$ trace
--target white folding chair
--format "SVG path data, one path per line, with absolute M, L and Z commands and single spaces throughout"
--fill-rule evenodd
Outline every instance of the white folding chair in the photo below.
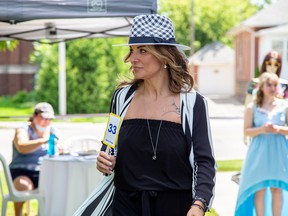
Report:
M 5 159 L 3 155 L 1 153 L 0 156 L 0 160 L 2 164 L 5 178 L 2 180 L 0 175 L 0 187 L 2 198 L 2 210 L 1 215 L 4 216 L 6 215 L 6 212 L 8 201 L 17 202 L 23 202 L 35 199 L 38 201 L 38 215 L 43 216 L 44 214 L 44 199 L 42 195 L 40 194 L 38 190 L 26 191 L 20 191 L 16 190 L 14 186 L 9 168 Z M 8 189 L 8 193 L 5 193 L 4 188 L 4 179 L 7 184 Z
M 78 153 L 82 152 L 83 154 L 87 153 L 88 154 L 94 154 L 92 153 L 98 154 L 101 148 L 102 144 L 99 138 L 92 136 L 74 136 L 76 137 L 71 137 L 66 140 L 65 141 L 65 145 L 68 149 L 68 151 L 72 154 L 78 152 Z

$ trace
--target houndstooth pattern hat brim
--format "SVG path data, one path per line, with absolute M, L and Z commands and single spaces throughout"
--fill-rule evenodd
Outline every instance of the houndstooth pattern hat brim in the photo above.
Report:
M 134 17 L 128 44 L 124 44 L 112 45 L 115 46 L 119 46 L 142 45 L 164 45 L 175 46 L 183 50 L 189 50 L 190 47 L 176 43 L 175 36 L 174 27 L 172 21 L 168 17 L 155 14 L 150 14 L 148 15 L 141 15 Z

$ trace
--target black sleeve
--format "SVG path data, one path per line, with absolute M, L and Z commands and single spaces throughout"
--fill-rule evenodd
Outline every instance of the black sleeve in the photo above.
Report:
M 120 94 L 124 87 L 123 87 L 116 89 L 113 94 L 110 104 L 110 113 L 112 113 L 120 115 L 122 114 L 118 114 L 116 111 L 119 105 L 120 96 L 118 95 Z M 135 90 L 135 86 L 131 86 L 125 97 L 125 100 L 127 100 Z M 115 149 L 114 148 L 110 148 L 109 150 L 111 155 L 115 155 L 116 153 Z M 106 151 L 107 147 L 106 145 L 102 145 L 101 151 Z
M 117 96 L 118 94 L 120 89 L 116 89 L 113 94 L 110 104 L 109 114 L 110 113 L 116 113 L 116 104 Z M 103 144 L 103 141 L 102 144 L 101 151 L 106 151 L 107 147 L 107 145 Z
M 121 88 L 120 89 L 116 89 L 113 94 L 110 104 L 110 107 L 109 112 L 112 113 L 110 112 L 115 113 L 116 113 L 116 104 L 117 96 Z
M 207 103 L 206 99 L 201 95 L 197 93 L 193 112 L 194 116 L 193 123 L 193 133 L 192 137 L 194 158 L 194 163 L 192 166 L 194 167 L 193 174 L 195 190 L 195 198 L 204 199 L 210 209 L 214 195 L 214 190 L 216 178 L 215 179 L 216 171 L 216 167 L 211 133 L 210 126 Z

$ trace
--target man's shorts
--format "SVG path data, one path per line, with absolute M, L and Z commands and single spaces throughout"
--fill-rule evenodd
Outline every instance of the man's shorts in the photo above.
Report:
M 24 169 L 20 169 L 16 168 L 18 169 L 10 169 L 11 175 L 13 180 L 20 176 L 25 176 L 29 178 L 30 178 L 33 183 L 35 189 L 38 188 L 39 175 L 39 171 L 29 170 Z

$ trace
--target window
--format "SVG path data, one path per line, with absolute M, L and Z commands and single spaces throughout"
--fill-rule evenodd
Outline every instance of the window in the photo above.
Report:
M 273 40 L 272 43 L 272 50 L 274 50 L 278 52 L 282 57 L 284 53 L 283 54 L 284 45 L 284 41 L 280 40 Z

